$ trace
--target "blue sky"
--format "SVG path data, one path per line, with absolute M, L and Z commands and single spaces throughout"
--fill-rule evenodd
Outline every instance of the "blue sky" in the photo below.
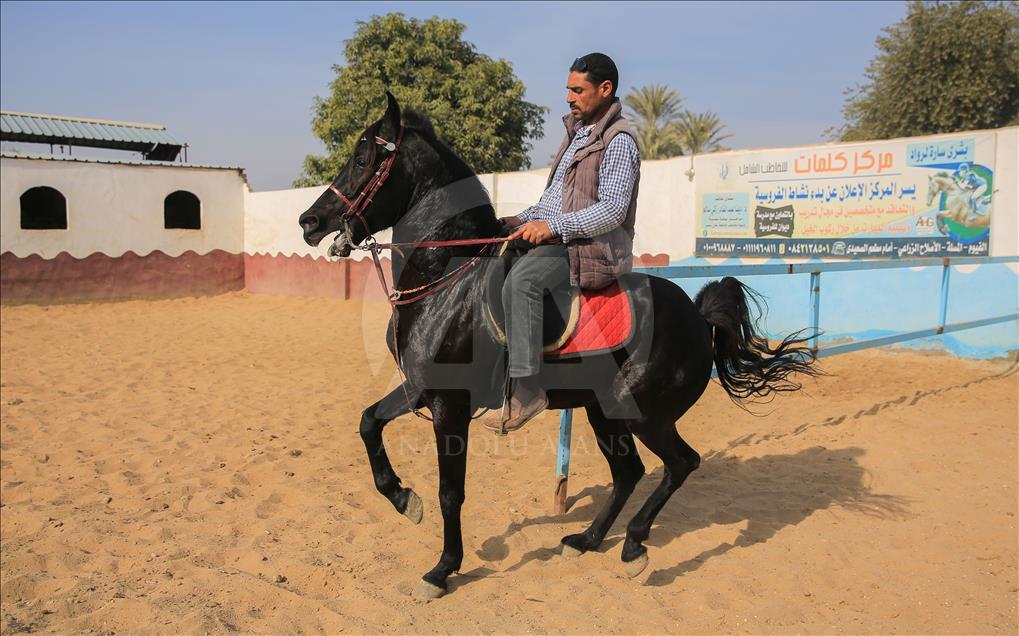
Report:
M 610 54 L 619 65 L 621 90 L 653 82 L 667 84 L 685 96 L 688 109 L 716 111 L 733 137 L 726 143 L 739 148 L 823 142 L 823 130 L 840 122 L 844 90 L 861 81 L 881 29 L 902 19 L 906 10 L 904 2 L 644 3 L 353 2 L 349 3 L 4 3 L 0 4 L 0 106 L 6 110 L 161 123 L 190 146 L 190 161 L 244 166 L 254 190 L 285 189 L 299 174 L 304 155 L 324 149 L 309 129 L 313 96 L 325 96 L 334 64 L 342 64 L 342 42 L 354 33 L 356 21 L 397 10 L 419 19 L 434 16 L 457 19 L 466 25 L 465 38 L 486 55 L 507 59 L 527 87 L 527 100 L 550 108 L 544 135 L 531 153 L 534 166 L 544 166 L 560 140 L 566 70 L 576 56 L 596 50 Z

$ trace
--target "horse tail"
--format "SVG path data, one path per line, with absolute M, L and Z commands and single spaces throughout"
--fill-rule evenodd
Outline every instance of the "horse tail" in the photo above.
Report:
M 732 400 L 738 404 L 744 400 L 756 401 L 770 396 L 774 393 L 799 390 L 802 385 L 788 376 L 797 373 L 812 377 L 822 375 L 823 371 L 814 365 L 817 356 L 805 344 L 812 336 L 803 330 L 793 333 L 772 348 L 766 337 L 760 335 L 759 319 L 765 306 L 759 294 L 735 278 L 726 277 L 708 284 L 695 296 L 695 306 L 713 329 L 714 361 L 720 383 Z

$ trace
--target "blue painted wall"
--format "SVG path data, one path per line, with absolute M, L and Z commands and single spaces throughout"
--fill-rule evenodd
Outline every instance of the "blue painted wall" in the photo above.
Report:
M 942 267 L 821 273 L 820 325 L 823 332 L 822 343 L 843 339 L 861 340 L 903 332 L 932 328 L 938 325 Z M 951 271 L 947 323 L 954 323 L 1014 313 L 1019 305 L 1019 277 L 1008 264 L 982 265 L 967 273 L 954 266 Z M 740 277 L 742 281 L 764 296 L 769 310 L 762 323 L 769 337 L 781 337 L 809 325 L 809 274 Z M 1005 356 L 1019 348 L 1019 333 L 1015 321 L 903 343 L 899 346 L 921 349 L 943 349 L 963 357 L 982 359 Z M 674 279 L 692 297 L 712 278 Z M 698 258 L 686 258 L 671 265 L 706 265 L 708 261 Z M 725 264 L 749 262 L 733 259 Z M 779 259 L 760 262 L 781 263 Z

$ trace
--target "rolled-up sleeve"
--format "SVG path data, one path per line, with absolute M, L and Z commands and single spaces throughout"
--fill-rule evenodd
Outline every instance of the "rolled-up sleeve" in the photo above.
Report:
M 625 219 L 634 185 L 639 174 L 640 158 L 639 150 L 633 138 L 627 134 L 619 134 L 614 137 L 605 150 L 599 169 L 598 201 L 586 208 L 566 214 L 561 214 L 547 220 L 551 231 L 562 238 L 566 243 L 579 238 L 590 238 L 609 232 L 622 224 Z

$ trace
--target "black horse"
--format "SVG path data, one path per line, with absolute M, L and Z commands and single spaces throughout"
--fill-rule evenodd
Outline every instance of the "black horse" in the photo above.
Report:
M 757 332 L 754 308 L 760 310 L 757 295 L 733 277 L 707 284 L 693 301 L 670 280 L 633 273 L 620 280 L 632 295 L 638 337 L 623 349 L 579 360 L 545 361 L 540 380 L 548 392 L 550 409 L 585 408 L 614 480 L 611 497 L 586 531 L 562 538 L 563 554 L 574 555 L 598 548 L 645 469 L 634 444 L 633 435 L 664 462 L 664 478 L 628 525 L 621 556 L 628 574 L 636 577 L 648 564 L 645 542 L 656 515 L 700 462 L 700 456 L 677 434 L 676 421 L 700 398 L 709 381 L 714 363 L 721 385 L 736 402 L 800 388 L 788 375 L 819 373 L 802 333 L 793 334 L 773 347 Z M 484 326 L 485 278 L 489 268 L 473 259 L 492 246 L 474 244 L 393 250 L 392 279 L 396 289 L 434 291 L 417 302 L 395 305 L 387 340 L 406 379 L 402 385 L 363 412 L 360 429 L 378 491 L 416 524 L 423 516 L 420 497 L 402 485 L 385 452 L 382 430 L 394 418 L 425 407 L 432 415 L 439 465 L 439 502 L 444 524 L 444 545 L 438 563 L 424 575 L 417 594 L 435 598 L 447 590 L 447 578 L 461 567 L 463 552 L 460 518 L 464 498 L 468 429 L 476 407 L 498 405 L 502 394 L 504 348 Z M 426 117 L 409 110 L 402 115 L 397 101 L 389 93 L 386 114 L 364 132 L 339 176 L 299 219 L 306 242 L 315 247 L 330 233 L 341 232 L 329 252 L 342 256 L 380 230 L 393 227 L 394 241 L 414 243 L 503 236 L 504 232 L 485 190 L 472 170 L 438 139 Z

